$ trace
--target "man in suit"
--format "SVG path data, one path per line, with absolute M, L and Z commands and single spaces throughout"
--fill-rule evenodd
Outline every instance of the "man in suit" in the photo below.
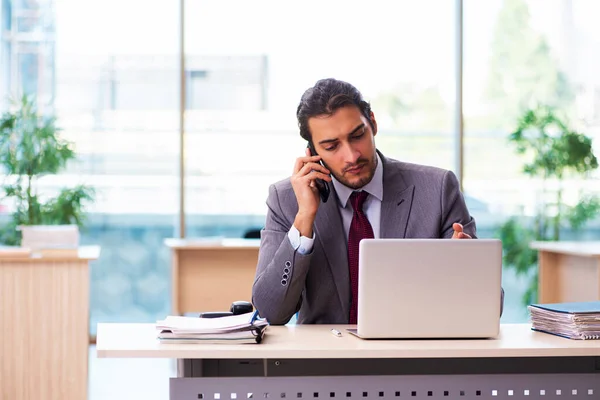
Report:
M 385 238 L 476 238 L 476 226 L 466 207 L 457 179 L 451 171 L 388 159 L 376 149 L 377 122 L 370 106 L 354 86 L 334 79 L 323 79 L 304 93 L 297 110 L 300 135 L 311 144 L 318 155 L 312 156 L 307 148 L 306 155 L 297 159 L 291 177 L 271 185 L 267 201 L 268 211 L 265 226 L 261 233 L 261 243 L 252 299 L 258 313 L 272 324 L 285 324 L 298 311 L 298 323 L 356 323 L 357 262 L 351 246 L 357 254 L 356 224 L 364 224 L 357 231 L 368 232 L 366 237 Z M 315 179 L 325 180 L 331 189 L 328 201 L 321 202 Z M 354 207 L 353 192 L 365 192 L 360 219 Z

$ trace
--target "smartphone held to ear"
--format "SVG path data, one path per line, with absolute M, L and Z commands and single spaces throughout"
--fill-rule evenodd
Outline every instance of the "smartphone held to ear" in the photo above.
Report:
M 327 182 L 322 179 L 315 179 L 315 183 L 319 192 L 321 200 L 324 204 L 328 200 L 330 192 L 330 188 L 328 182 Z M 309 148 L 311 156 L 316 156 L 318 155 L 315 150 L 311 143 L 309 142 L 307 146 L 307 148 Z M 322 161 L 319 161 L 320 164 L 323 165 Z

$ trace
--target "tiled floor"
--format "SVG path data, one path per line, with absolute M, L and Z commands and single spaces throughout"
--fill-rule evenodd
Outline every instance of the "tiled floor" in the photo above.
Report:
M 97 358 L 95 346 L 90 346 L 89 361 L 89 400 L 129 400 L 133 399 L 154 400 L 167 400 L 169 396 L 169 378 L 176 376 L 176 364 L 174 360 L 164 359 L 117 359 Z

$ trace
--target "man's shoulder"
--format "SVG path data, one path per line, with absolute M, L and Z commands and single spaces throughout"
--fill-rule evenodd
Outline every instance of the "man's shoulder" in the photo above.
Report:
M 269 190 L 269 201 L 277 201 L 281 207 L 286 209 L 291 208 L 290 212 L 294 212 L 297 208 L 297 202 L 293 188 L 289 177 L 271 184 Z
M 413 180 L 413 179 L 420 180 L 424 179 L 437 180 L 443 179 L 445 175 L 452 172 L 446 169 L 429 165 L 405 162 L 390 158 L 386 158 L 385 167 L 389 168 L 391 173 L 397 173 L 401 175 L 406 179 Z
M 277 214 L 279 218 L 283 218 L 289 225 L 288 229 L 292 224 L 295 216 L 298 210 L 297 200 L 289 177 L 271 184 L 269 188 L 269 192 L 267 200 L 267 206 Z
M 293 192 L 293 189 L 291 183 L 290 177 L 286 177 L 288 178 L 282 179 L 271 184 L 271 189 L 276 191 L 278 194 L 285 193 L 291 191 Z

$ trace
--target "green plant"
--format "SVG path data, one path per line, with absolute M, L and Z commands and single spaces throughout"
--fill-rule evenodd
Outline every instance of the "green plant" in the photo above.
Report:
M 15 210 L 9 222 L 0 232 L 0 243 L 13 245 L 20 243 L 20 236 L 15 228 L 20 225 L 40 225 L 75 224 L 83 228 L 85 218 L 84 211 L 84 203 L 93 201 L 95 194 L 92 188 L 82 185 L 71 188 L 62 188 L 56 197 L 48 197 L 38 191 L 38 182 L 43 176 L 55 174 L 64 169 L 69 161 L 74 160 L 76 156 L 69 142 L 59 137 L 55 118 L 39 115 L 34 100 L 25 96 L 19 101 L 14 103 L 14 110 L 6 112 L 0 120 L 0 166 L 6 176 L 6 181 L 2 186 L 4 197 L 14 202 Z
M 600 211 L 600 202 L 597 197 L 587 194 L 581 194 L 575 206 L 566 204 L 563 198 L 565 178 L 584 177 L 590 172 L 598 168 L 598 161 L 593 152 L 591 138 L 570 128 L 553 108 L 547 107 L 539 107 L 527 111 L 519 118 L 517 129 L 509 135 L 509 140 L 516 148 L 517 153 L 523 155 L 527 160 L 523 168 L 524 175 L 542 180 L 542 192 L 533 218 L 517 216 L 511 218 L 501 225 L 498 233 L 503 242 L 504 250 L 504 265 L 509 268 L 513 268 L 519 276 L 526 276 L 529 281 L 528 289 L 523 297 L 523 303 L 528 304 L 537 300 L 537 252 L 529 248 L 529 242 L 536 240 L 560 240 L 562 228 L 569 227 L 575 231 L 582 228 L 586 222 L 595 217 Z M 555 183 L 549 188 L 549 182 Z

